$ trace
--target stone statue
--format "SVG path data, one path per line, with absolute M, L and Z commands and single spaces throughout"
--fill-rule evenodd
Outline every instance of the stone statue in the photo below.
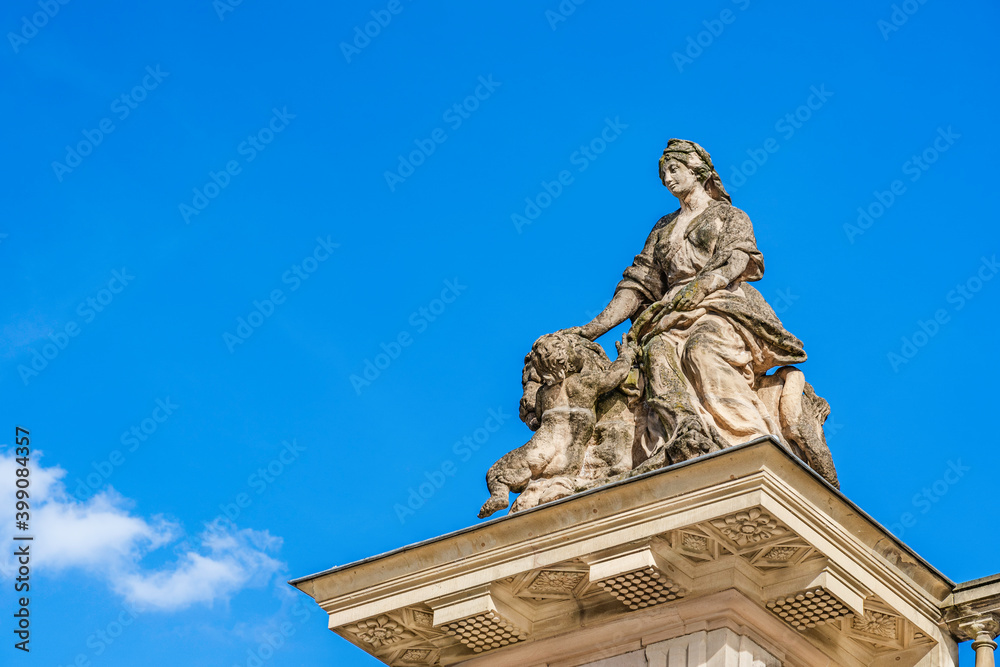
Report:
M 537 433 L 528 444 L 500 459 L 486 476 L 492 496 L 482 508 L 481 518 L 507 506 L 507 489 L 523 492 L 510 511 L 514 512 L 626 476 L 682 461 L 771 434 L 836 487 L 838 480 L 822 427 L 830 408 L 793 365 L 807 360 L 802 343 L 784 327 L 759 292 L 748 284 L 763 277 L 764 266 L 748 215 L 733 206 L 708 153 L 694 142 L 671 138 L 660 160 L 660 178 L 681 207 L 655 224 L 642 250 L 624 273 L 609 304 L 591 322 L 540 338 L 526 359 L 520 412 L 522 420 Z M 619 359 L 611 365 L 593 341 L 628 318 L 633 323 L 619 348 Z

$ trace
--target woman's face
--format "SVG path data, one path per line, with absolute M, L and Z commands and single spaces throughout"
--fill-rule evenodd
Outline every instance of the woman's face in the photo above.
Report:
M 695 174 L 688 166 L 673 157 L 661 163 L 660 172 L 661 179 L 663 183 L 675 197 L 680 197 L 690 192 L 695 188 L 702 187 Z

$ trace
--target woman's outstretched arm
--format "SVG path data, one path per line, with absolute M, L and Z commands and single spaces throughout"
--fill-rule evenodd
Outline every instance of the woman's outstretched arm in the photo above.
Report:
M 619 289 L 610 302 L 593 320 L 579 329 L 579 333 L 590 340 L 594 340 L 630 317 L 640 306 L 640 298 L 632 289 Z

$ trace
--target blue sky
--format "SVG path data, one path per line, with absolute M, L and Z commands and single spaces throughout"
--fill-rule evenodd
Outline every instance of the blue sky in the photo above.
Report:
M 584 323 L 602 307 L 654 223 L 676 204 L 657 180 L 657 158 L 670 137 L 692 138 L 710 151 L 735 204 L 750 214 L 768 270 L 759 287 L 809 352 L 806 376 L 833 407 L 827 431 L 845 493 L 951 578 L 959 582 L 1000 571 L 1000 536 L 988 526 L 994 489 L 995 399 L 988 361 L 997 346 L 1000 234 L 985 204 L 997 175 L 997 6 L 986 2 L 913 2 L 895 16 L 892 2 L 803 3 L 716 0 L 708 3 L 560 3 L 356 2 L 155 2 L 110 9 L 79 1 L 18 0 L 3 6 L 4 219 L 0 224 L 0 274 L 5 286 L 0 356 L 3 540 L 11 534 L 14 425 L 30 429 L 37 500 L 32 652 L 17 661 L 36 665 L 247 665 L 269 638 L 280 645 L 264 665 L 379 664 L 327 631 L 322 613 L 284 581 L 472 524 L 486 494 L 482 476 L 494 459 L 528 439 L 517 415 L 522 357 L 539 334 Z M 411 493 L 430 479 L 441 483 L 416 511 L 403 512 Z M 7 581 L 0 611 L 14 613 Z

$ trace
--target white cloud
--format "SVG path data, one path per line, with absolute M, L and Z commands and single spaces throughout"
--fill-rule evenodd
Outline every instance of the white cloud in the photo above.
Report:
M 265 531 L 240 529 L 230 522 L 217 518 L 196 538 L 197 547 L 184 541 L 174 562 L 158 567 L 143 565 L 146 557 L 184 537 L 181 526 L 158 514 L 146 519 L 134 513 L 134 503 L 110 488 L 85 501 L 80 501 L 68 494 L 62 479 L 67 472 L 57 466 L 47 467 L 40 465 L 41 452 L 35 452 L 31 462 L 30 487 L 32 554 L 35 571 L 60 572 L 80 570 L 105 580 L 110 588 L 138 607 L 170 611 L 227 600 L 244 588 L 265 586 L 285 565 L 272 556 L 281 548 L 281 540 Z M 14 532 L 15 491 L 12 484 L 3 484 L 0 493 L 0 538 L 8 545 Z M 0 452 L 0 480 L 13 480 L 17 466 L 13 452 Z M 0 575 L 10 579 L 16 571 L 16 565 L 9 551 L 0 558 Z
M 116 579 L 115 588 L 129 600 L 148 608 L 177 609 L 196 603 L 211 603 L 218 599 L 227 599 L 245 587 L 266 585 L 272 576 L 283 569 L 284 564 L 268 555 L 268 551 L 278 551 L 282 540 L 263 532 L 246 529 L 238 530 L 217 520 L 200 537 L 203 553 L 186 551 L 171 568 L 150 572 L 136 571 Z
M 149 521 L 130 513 L 128 501 L 111 489 L 96 495 L 85 503 L 66 498 L 55 500 L 50 496 L 35 496 L 35 502 L 44 501 L 32 514 L 36 535 L 34 545 L 38 566 L 53 570 L 60 570 L 78 567 L 93 571 L 105 569 L 109 566 L 122 567 L 139 561 L 145 553 L 156 549 L 174 540 L 180 528 L 158 515 Z

